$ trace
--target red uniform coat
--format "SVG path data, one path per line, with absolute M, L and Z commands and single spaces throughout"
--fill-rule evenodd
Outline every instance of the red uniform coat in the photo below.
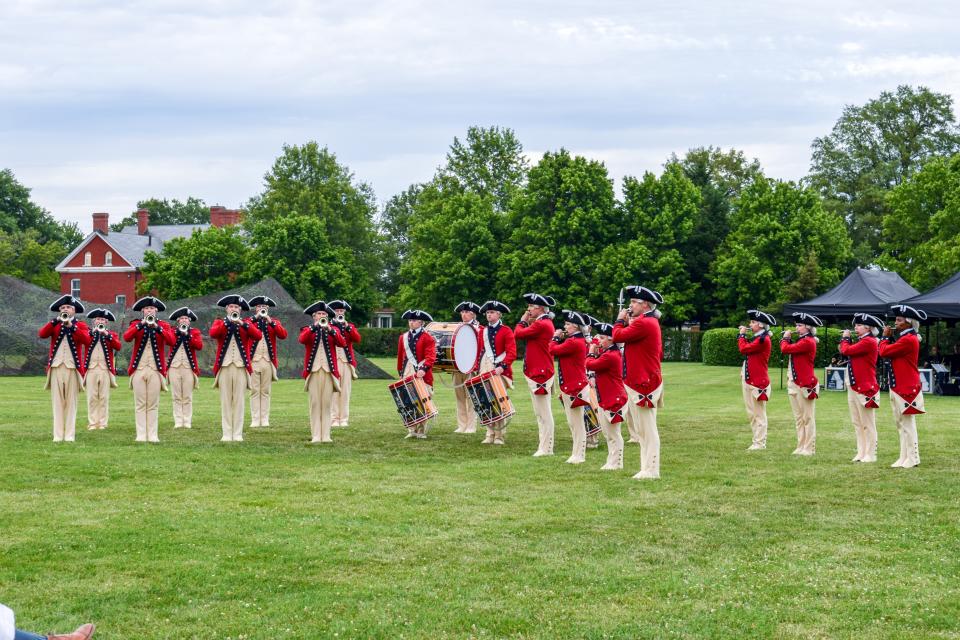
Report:
M 262 339 L 262 334 L 256 326 L 243 318 L 240 323 L 227 322 L 218 317 L 213 323 L 209 331 L 210 337 L 218 340 L 217 352 L 213 369 L 214 377 L 218 374 L 228 347 L 228 339 L 235 340 L 247 371 L 252 374 L 251 352 L 250 348 L 252 341 Z
M 346 341 L 347 345 L 345 348 L 349 364 L 355 367 L 357 366 L 357 361 L 353 346 L 360 343 L 363 338 L 353 323 L 346 323 L 343 328 L 342 333 Z
M 645 396 L 652 394 L 662 383 L 661 369 L 662 353 L 662 345 L 661 330 L 658 319 L 654 316 L 653 311 L 632 320 L 628 327 L 623 319 L 614 323 L 613 338 L 615 342 L 624 344 L 622 373 L 625 384 L 633 390 Z M 647 396 L 637 404 L 647 408 L 653 408 L 653 401 Z
M 115 352 L 122 348 L 122 344 L 118 333 L 109 329 L 106 334 L 94 330 L 90 332 L 91 339 L 85 353 L 84 364 L 84 370 L 88 369 L 94 350 L 98 348 L 102 349 L 109 370 L 112 375 L 116 376 L 115 359 Z
M 278 367 L 278 362 L 277 339 L 284 340 L 288 337 L 288 332 L 283 326 L 279 319 L 271 318 L 269 321 L 256 315 L 249 318 L 249 322 L 256 326 L 261 333 L 261 338 L 255 338 L 251 340 L 250 349 L 249 353 L 252 358 L 263 335 L 268 337 L 267 343 L 268 355 L 275 368 Z
M 314 324 L 302 327 L 298 341 L 305 346 L 304 368 L 301 375 L 304 379 L 308 378 L 312 371 L 315 359 L 321 344 L 325 344 L 327 363 L 334 378 L 339 379 L 340 375 L 338 361 L 336 357 L 335 347 L 347 347 L 347 342 L 340 330 L 331 324 L 325 329 L 319 327 Z
M 174 345 L 176 341 L 173 328 L 166 321 L 158 320 L 156 328 L 148 329 L 144 321 L 140 320 L 133 320 L 123 335 L 124 341 L 129 342 L 134 341 L 133 352 L 128 369 L 128 375 L 132 375 L 136 371 L 148 340 L 154 352 L 156 369 L 163 376 L 167 375 L 167 363 L 164 353 L 165 345 Z
M 170 365 L 178 350 L 182 348 L 195 375 L 200 376 L 200 371 L 198 359 L 196 355 L 196 351 L 202 350 L 203 346 L 201 330 L 191 327 L 186 335 L 178 330 L 174 330 L 176 342 L 172 347 L 166 361 L 167 369 L 169 370 Z
M 587 370 L 595 373 L 597 401 L 600 407 L 612 414 L 611 422 L 615 424 L 623 421 L 622 409 L 628 400 L 622 377 L 622 358 L 618 347 L 614 345 L 608 349 L 603 350 L 596 354 L 588 355 L 585 364 Z
M 512 364 L 517 358 L 516 341 L 513 330 L 501 322 L 494 326 L 482 326 L 479 335 L 481 353 L 485 352 L 487 341 L 493 348 L 494 367 L 502 367 L 504 376 L 513 379 Z
M 849 359 L 847 369 L 850 387 L 858 393 L 867 397 L 866 408 L 878 408 L 876 397 L 879 390 L 876 374 L 876 367 L 879 347 L 877 338 L 870 334 L 866 334 L 855 342 L 850 338 L 842 338 L 839 347 L 840 353 Z
M 879 346 L 879 357 L 889 358 L 891 363 L 890 382 L 890 389 L 904 400 L 906 404 L 903 413 L 908 415 L 925 413 L 915 405 L 915 401 L 922 391 L 922 386 L 917 365 L 919 356 L 920 340 L 915 330 L 909 329 L 901 334 L 895 341 L 893 337 L 884 337 Z
M 769 331 L 764 331 L 760 334 L 752 337 L 742 335 L 738 336 L 738 348 L 741 354 L 745 356 L 744 361 L 744 379 L 750 385 L 759 389 L 766 389 L 770 384 L 768 369 L 768 363 L 772 347 Z M 768 401 L 767 393 L 761 393 L 757 399 L 761 401 Z
M 38 332 L 38 337 L 42 339 L 50 338 L 50 344 L 46 369 L 48 374 L 56 352 L 59 348 L 62 341 L 66 340 L 77 371 L 81 376 L 85 375 L 85 348 L 91 341 L 89 327 L 82 321 L 74 321 L 71 328 L 64 330 L 63 324 L 55 319 L 41 326 Z
M 407 362 L 406 348 L 403 340 L 407 340 L 417 361 L 414 365 L 416 370 L 421 370 L 425 372 L 423 379 L 427 385 L 433 385 L 433 377 L 432 368 L 436 360 L 436 340 L 426 331 L 422 329 L 415 334 L 409 331 L 402 334 L 398 342 L 398 357 L 397 366 L 398 374 L 402 376 Z
M 818 397 L 815 390 L 818 384 L 818 380 L 815 373 L 815 359 L 817 347 L 816 337 L 809 333 L 798 337 L 796 341 L 792 343 L 787 339 L 783 339 L 780 344 L 780 349 L 783 354 L 789 355 L 789 378 L 798 386 L 804 389 L 811 390 L 807 392 L 808 399 L 814 399 Z
M 580 393 L 588 384 L 585 364 L 588 349 L 584 335 L 577 333 L 566 339 L 553 338 L 549 346 L 549 354 L 558 359 L 558 383 L 562 392 L 573 399 L 571 406 L 575 407 L 590 404 L 584 398 L 580 398 Z
M 554 361 L 548 350 L 555 330 L 553 324 L 546 316 L 542 316 L 530 324 L 521 321 L 514 330 L 515 339 L 526 341 L 523 370 L 525 376 L 538 384 L 535 394 L 540 395 L 550 394 L 545 384 L 554 376 Z

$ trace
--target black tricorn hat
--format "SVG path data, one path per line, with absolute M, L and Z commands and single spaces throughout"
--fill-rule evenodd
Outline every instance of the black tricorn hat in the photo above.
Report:
M 336 299 L 327 303 L 328 308 L 335 311 L 338 310 L 350 311 L 352 308 L 350 304 L 344 300 L 340 299 Z
M 248 302 L 250 309 L 259 305 L 266 305 L 270 307 L 276 307 L 276 302 L 267 296 L 262 295 L 258 295 L 251 298 Z
M 612 338 L 613 325 L 603 322 L 598 321 L 592 324 L 593 328 L 595 329 L 598 334 L 607 336 Z
M 329 313 L 329 307 L 324 301 L 320 300 L 315 302 L 303 310 L 305 315 L 310 315 L 317 312 L 324 312 Z
M 475 303 L 471 301 L 463 301 L 457 305 L 454 310 L 455 313 L 459 313 L 463 311 L 469 311 L 475 313 L 475 314 L 481 312 L 481 307 Z
M 795 319 L 796 323 L 804 324 L 809 326 L 822 327 L 823 323 L 821 319 L 813 315 L 806 312 L 795 312 L 790 315 Z
M 638 299 L 650 302 L 658 305 L 663 303 L 663 298 L 660 293 L 646 287 L 638 285 L 625 286 L 625 292 L 630 299 Z
M 102 308 L 96 308 L 87 313 L 87 318 L 90 319 L 103 318 L 111 322 L 116 321 L 116 317 L 110 310 Z
M 861 324 L 872 327 L 883 328 L 884 324 L 883 320 L 873 315 L 866 313 L 855 313 L 853 317 L 853 324 Z
M 157 298 L 152 296 L 146 296 L 136 301 L 132 308 L 135 311 L 140 311 L 147 307 L 151 306 L 156 307 L 158 312 L 166 310 L 164 303 Z
M 927 320 L 928 314 L 924 311 L 905 304 L 891 305 L 891 313 L 893 313 L 895 317 L 901 317 L 923 321 Z
M 776 318 L 770 314 L 757 309 L 751 309 L 747 311 L 747 316 L 750 320 L 754 320 L 772 326 L 777 326 Z
M 249 310 L 250 308 L 249 303 L 241 295 L 235 294 L 230 294 L 225 296 L 224 296 L 218 300 L 217 305 L 221 307 L 225 307 L 230 304 L 235 304 L 240 306 L 242 310 Z
M 63 295 L 50 305 L 49 309 L 54 312 L 58 312 L 61 305 L 72 305 L 74 308 L 76 313 L 83 313 L 84 308 L 79 299 L 69 295 Z
M 491 310 L 500 312 L 501 313 L 509 313 L 510 309 L 507 305 L 499 301 L 495 300 L 491 300 L 484 303 L 480 308 L 480 312 L 484 313 Z
M 577 311 L 563 309 L 561 316 L 565 322 L 570 322 L 579 326 L 588 326 L 591 324 L 588 315 Z
M 175 321 L 181 317 L 187 316 L 190 320 L 195 322 L 198 321 L 198 317 L 192 310 L 187 307 L 181 307 L 173 312 L 169 317 L 169 321 Z
M 433 320 L 432 316 L 425 311 L 417 309 L 409 309 L 402 314 L 402 319 L 407 320 L 420 320 L 426 322 L 432 322 Z
M 522 297 L 527 303 L 547 307 L 551 307 L 556 305 L 556 301 L 553 297 L 536 293 L 525 293 Z

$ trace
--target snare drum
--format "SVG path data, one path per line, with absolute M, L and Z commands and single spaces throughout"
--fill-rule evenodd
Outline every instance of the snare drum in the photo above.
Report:
M 512 403 L 507 393 L 507 388 L 502 377 L 491 371 L 469 379 L 464 383 L 464 387 L 473 403 L 475 410 L 478 415 L 480 424 L 485 426 L 512 417 L 515 413 Z
M 584 426 L 588 437 L 595 435 L 601 431 L 601 427 L 599 419 L 599 413 L 602 409 L 599 407 L 595 388 L 589 386 L 589 404 L 584 407 Z
M 432 400 L 427 385 L 421 379 L 411 375 L 389 385 L 389 390 L 397 406 L 398 411 L 405 428 L 412 428 L 438 415 L 438 411 Z
M 471 325 L 463 323 L 439 322 L 431 322 L 425 328 L 436 340 L 437 359 L 433 367 L 435 371 L 454 373 L 470 374 L 477 369 L 481 355 L 477 330 Z

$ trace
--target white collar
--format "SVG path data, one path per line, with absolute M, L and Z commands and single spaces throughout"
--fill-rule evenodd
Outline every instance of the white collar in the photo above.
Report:
M 501 323 L 499 320 L 495 323 L 488 324 L 489 329 L 490 328 L 494 328 L 498 327 Z
M 903 336 L 910 333 L 915 333 L 915 330 L 911 327 L 907 329 L 902 331 L 901 331 L 899 335 Z
M 760 337 L 762 335 L 766 334 L 767 330 L 765 329 L 761 329 L 760 331 L 753 334 L 755 338 L 756 337 Z

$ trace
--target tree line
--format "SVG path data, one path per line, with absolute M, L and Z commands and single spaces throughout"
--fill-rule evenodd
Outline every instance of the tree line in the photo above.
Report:
M 960 269 L 960 134 L 949 96 L 921 87 L 901 86 L 862 105 L 847 105 L 831 131 L 813 141 L 809 174 L 798 182 L 767 177 L 760 163 L 738 150 L 705 146 L 666 158 L 660 171 L 622 177 L 617 188 L 604 163 L 560 149 L 549 151 L 531 165 L 514 130 L 500 127 L 472 127 L 453 141 L 434 175 L 379 204 L 372 189 L 317 142 L 286 146 L 264 177 L 262 191 L 247 202 L 241 227 L 210 229 L 165 244 L 162 254 L 147 253 L 142 290 L 172 298 L 193 297 L 274 276 L 301 304 L 336 295 L 352 301 L 360 321 L 376 306 L 421 307 L 445 319 L 459 300 L 497 298 L 519 307 L 520 294 L 533 289 L 553 294 L 563 306 L 610 318 L 621 285 L 641 282 L 664 293 L 666 323 L 696 322 L 708 327 L 736 323 L 745 307 L 760 306 L 776 312 L 786 303 L 807 299 L 832 287 L 856 265 L 894 269 L 919 290 L 932 288 Z M 3 260 L 5 271 L 55 289 L 48 272 L 80 236 L 73 227 L 56 223 L 48 213 L 29 203 L 28 193 L 7 170 L 0 175 L 0 235 L 0 253 L 26 250 L 15 234 L 29 234 L 38 247 L 50 246 L 49 255 L 28 254 L 17 273 Z M 136 204 L 151 211 L 151 224 L 207 222 L 209 211 L 204 201 L 190 197 L 186 202 L 151 199 Z M 20 196 L 18 208 L 8 208 L 10 187 Z M 133 217 L 113 226 L 136 223 Z

